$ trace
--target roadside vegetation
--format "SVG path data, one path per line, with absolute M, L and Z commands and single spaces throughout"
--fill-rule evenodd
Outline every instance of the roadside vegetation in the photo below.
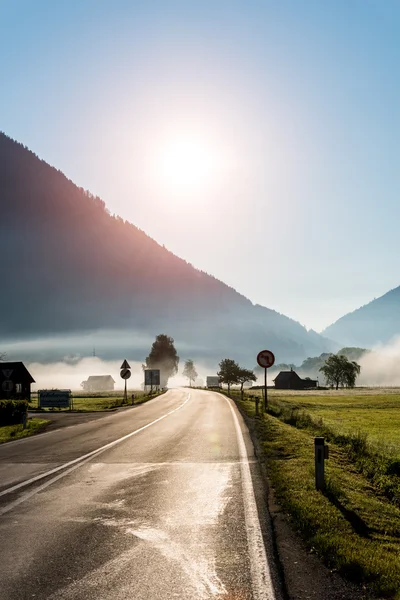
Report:
M 232 395 L 249 419 L 250 426 L 260 443 L 267 472 L 281 508 L 289 514 L 294 526 L 302 536 L 309 550 L 318 554 L 327 565 L 349 579 L 366 586 L 381 597 L 400 599 L 400 393 L 379 393 L 375 390 L 346 390 L 309 393 L 272 390 L 268 396 L 268 412 L 260 417 L 255 417 L 255 401 L 246 394 L 242 401 L 239 391 L 234 391 Z M 330 455 L 326 463 L 326 486 L 323 492 L 315 491 L 314 468 L 314 437 L 322 435 L 330 445 Z
M 46 429 L 50 422 L 48 420 L 36 418 L 27 419 L 26 428 L 24 429 L 22 424 L 17 424 L 4 426 L 0 426 L 0 444 L 14 440 L 30 436 L 42 432 Z
M 73 411 L 78 412 L 111 411 L 118 408 L 132 406 L 132 394 L 134 394 L 134 405 L 140 404 L 152 399 L 164 392 L 161 391 L 150 394 L 141 390 L 133 390 L 128 393 L 127 403 L 124 401 L 123 393 L 119 391 L 114 393 L 113 392 L 97 393 L 92 394 L 79 392 L 73 394 Z M 38 409 L 38 401 L 37 394 L 33 393 L 29 407 L 29 411 L 39 411 L 44 413 L 49 412 L 69 412 L 69 409 Z

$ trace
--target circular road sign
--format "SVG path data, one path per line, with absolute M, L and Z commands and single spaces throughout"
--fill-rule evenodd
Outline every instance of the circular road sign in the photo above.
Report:
M 271 351 L 267 350 L 262 350 L 257 356 L 257 362 L 260 367 L 265 368 L 267 368 L 272 367 L 275 361 L 275 357 L 273 353 Z
M 122 369 L 120 374 L 122 379 L 129 379 L 131 377 L 131 373 L 129 369 Z

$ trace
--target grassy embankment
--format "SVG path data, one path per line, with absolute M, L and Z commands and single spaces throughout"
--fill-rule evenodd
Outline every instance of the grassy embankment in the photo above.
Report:
M 0 427 L 0 444 L 13 440 L 22 438 L 30 436 L 43 431 L 49 424 L 49 420 L 35 418 L 33 419 L 28 419 L 26 427 L 24 430 L 22 424 L 13 425 L 5 426 Z
M 270 392 L 268 414 L 255 419 L 255 403 L 248 399 L 240 402 L 240 394 L 234 398 L 251 419 L 255 432 L 261 443 L 268 474 L 281 507 L 290 515 L 294 525 L 306 542 L 309 549 L 319 554 L 329 567 L 337 570 L 349 579 L 366 585 L 382 597 L 400 599 L 400 391 L 347 390 L 343 391 L 309 392 Z M 330 446 L 330 457 L 326 464 L 326 488 L 323 493 L 315 491 L 314 474 L 314 454 L 313 437 L 322 434 Z
M 72 393 L 73 397 L 73 410 L 80 412 L 107 411 L 126 406 L 131 406 L 131 394 L 135 394 L 134 404 L 140 404 L 154 398 L 163 392 L 155 393 L 151 396 L 142 390 L 136 390 L 128 392 L 128 402 L 124 403 L 123 393 L 119 391 L 115 392 L 95 393 L 91 394 L 82 392 Z M 33 393 L 29 410 L 33 411 L 37 410 L 38 404 L 37 394 Z M 41 412 L 55 411 L 59 412 L 60 409 L 43 409 Z M 69 411 L 69 409 L 61 409 L 63 411 Z

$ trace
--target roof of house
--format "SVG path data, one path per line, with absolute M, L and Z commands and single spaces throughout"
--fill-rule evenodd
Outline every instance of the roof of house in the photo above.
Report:
M 281 371 L 273 381 L 276 381 L 279 377 L 279 380 L 283 382 L 292 380 L 294 378 L 293 377 L 298 380 L 302 380 L 299 376 L 295 371 L 291 370 L 289 371 Z
M 16 376 L 22 376 L 24 381 L 31 383 L 35 383 L 35 381 L 25 366 L 23 362 L 0 362 L 0 379 L 10 379 L 14 381 Z M 7 373 L 7 371 L 11 371 L 11 373 Z
M 94 383 L 105 383 L 106 381 L 108 382 L 111 380 L 114 384 L 115 382 L 115 381 L 111 375 L 102 375 L 100 376 L 90 376 L 88 377 L 87 382 Z

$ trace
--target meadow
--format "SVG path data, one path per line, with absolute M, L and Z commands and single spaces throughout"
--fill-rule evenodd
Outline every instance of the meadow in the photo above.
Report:
M 82 391 L 72 392 L 73 402 L 71 410 L 82 412 L 86 412 L 114 410 L 124 406 L 130 406 L 132 403 L 131 397 L 133 392 L 135 396 L 134 404 L 140 404 L 154 397 L 159 393 L 155 393 L 151 396 L 142 390 L 129 390 L 128 395 L 127 402 L 124 401 L 124 397 L 122 391 L 95 393 L 83 393 Z M 31 401 L 28 410 L 33 411 L 37 410 L 38 404 L 38 400 L 37 393 L 32 393 Z M 53 409 L 42 409 L 42 412 L 64 410 L 70 409 L 61 409 L 55 408 Z
M 237 391 L 232 394 L 246 416 L 251 430 L 258 439 L 267 473 L 280 505 L 302 537 L 310 551 L 317 553 L 329 568 L 337 569 L 344 577 L 366 586 L 380 597 L 400 599 L 400 389 L 358 389 L 349 390 L 319 390 L 307 392 L 268 390 L 268 411 L 257 418 L 255 414 L 255 401 L 248 396 L 261 395 L 261 391 L 249 391 L 242 402 Z M 330 446 L 330 456 L 326 463 L 326 485 L 322 491 L 315 490 L 314 467 L 314 436 L 323 435 Z
M 289 408 L 306 411 L 316 419 L 322 419 L 325 425 L 336 434 L 353 434 L 357 432 L 365 434 L 370 444 L 386 450 L 391 453 L 396 453 L 400 458 L 400 388 L 379 389 L 375 388 L 356 388 L 352 390 L 324 390 L 312 392 L 281 390 L 268 391 L 268 398 L 272 403 L 276 402 Z

